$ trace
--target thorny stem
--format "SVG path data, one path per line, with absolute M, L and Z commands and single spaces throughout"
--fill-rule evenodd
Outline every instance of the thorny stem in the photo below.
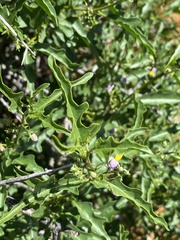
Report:
M 6 180 L 0 181 L 0 186 L 3 186 L 16 183 L 17 182 L 23 182 L 30 179 L 39 177 L 45 175 L 49 175 L 54 173 L 60 170 L 68 168 L 72 166 L 72 163 L 68 164 L 54 169 L 48 169 L 42 172 L 33 173 L 31 174 L 19 177 L 11 178 Z

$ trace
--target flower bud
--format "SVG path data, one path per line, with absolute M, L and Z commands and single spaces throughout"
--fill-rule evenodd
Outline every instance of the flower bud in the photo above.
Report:
M 30 135 L 30 137 L 32 141 L 36 142 L 38 139 L 37 135 L 34 133 Z

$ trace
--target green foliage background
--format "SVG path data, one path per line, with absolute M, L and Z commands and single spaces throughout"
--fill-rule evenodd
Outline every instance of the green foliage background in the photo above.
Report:
M 105 1 L 31 0 L 7 1 L 0 1 L 0 56 L 1 66 L 0 89 L 1 94 L 0 143 L 0 239 L 127 239 L 179 239 L 180 229 L 179 175 L 180 171 L 179 160 L 179 119 L 180 85 L 179 56 L 180 52 L 179 35 L 180 1 L 158 1 L 154 0 L 138 1 Z M 31 174 L 58 168 L 52 175 L 44 175 L 9 184 L 3 185 L 3 180 L 26 177 Z M 108 162 L 111 157 L 115 158 L 123 154 L 119 167 L 111 171 L 108 167 Z

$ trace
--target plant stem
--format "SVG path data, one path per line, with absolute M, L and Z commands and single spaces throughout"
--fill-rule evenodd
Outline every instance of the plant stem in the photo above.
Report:
M 31 174 L 19 177 L 11 178 L 6 180 L 0 181 L 0 186 L 3 186 L 16 183 L 17 182 L 22 182 L 30 179 L 39 177 L 45 175 L 49 175 L 54 173 L 60 170 L 71 167 L 72 165 L 71 163 L 54 169 L 49 169 L 42 172 L 33 173 Z

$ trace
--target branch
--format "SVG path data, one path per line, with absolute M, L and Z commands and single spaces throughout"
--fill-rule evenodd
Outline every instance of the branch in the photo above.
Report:
M 48 169 L 43 172 L 32 173 L 32 174 L 27 175 L 19 177 L 7 179 L 7 180 L 0 181 L 0 186 L 3 186 L 16 183 L 17 182 L 22 182 L 30 179 L 39 177 L 45 175 L 49 175 L 54 173 L 60 170 L 68 168 L 72 166 L 72 163 L 68 164 L 54 169 L 49 169 L 48 171 Z
M 25 49 L 30 51 L 34 57 L 35 55 L 35 54 L 24 41 L 20 39 L 20 38 L 16 32 L 4 18 L 0 15 L 0 20 L 3 24 L 3 25 L 7 27 L 5 28 L 8 28 L 12 35 L 21 42 L 21 43 L 25 48 Z

